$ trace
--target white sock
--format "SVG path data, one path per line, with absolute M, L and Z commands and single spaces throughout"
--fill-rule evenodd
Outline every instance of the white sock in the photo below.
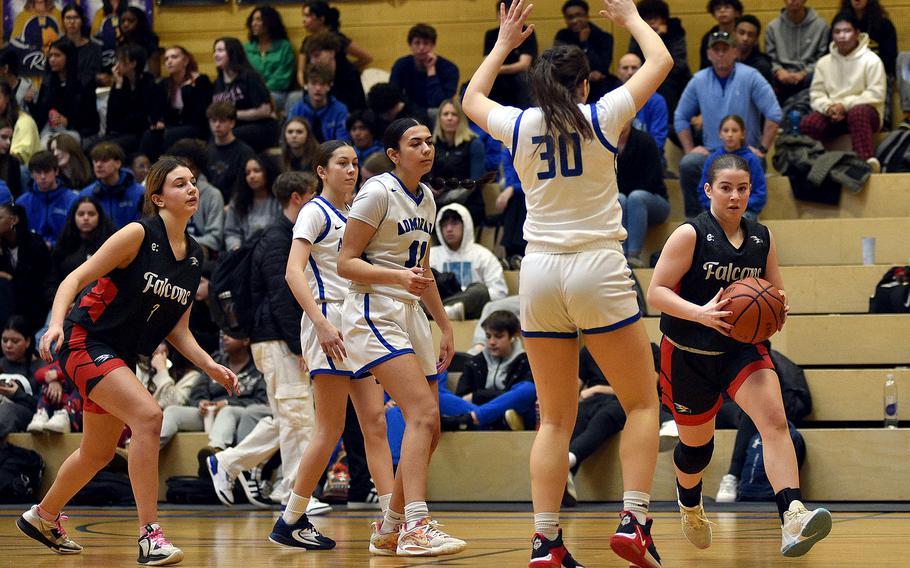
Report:
M 577 462 L 577 457 L 574 453 L 570 452 L 569 452 L 568 456 L 570 469 L 576 466 Z
M 387 494 L 381 495 L 378 498 L 382 514 L 384 515 L 389 508 L 392 496 L 391 492 Z
M 292 525 L 298 522 L 301 517 L 305 514 L 310 498 L 309 496 L 301 496 L 292 491 L 285 509 L 282 515 L 282 518 L 287 525 Z
M 404 523 L 405 519 L 404 514 L 396 512 L 389 507 L 384 514 L 383 521 L 380 527 L 380 534 L 387 534 L 398 531 L 400 525 Z
M 406 504 L 405 509 L 405 518 L 407 525 L 411 525 L 429 515 L 427 503 L 424 501 L 417 501 Z
M 539 533 L 549 540 L 554 540 L 558 537 L 559 521 L 559 512 L 552 512 L 548 513 L 534 513 L 534 526 L 535 532 Z
M 646 523 L 650 499 L 650 494 L 636 491 L 625 491 L 623 497 L 623 508 L 633 513 L 639 523 L 643 525 Z

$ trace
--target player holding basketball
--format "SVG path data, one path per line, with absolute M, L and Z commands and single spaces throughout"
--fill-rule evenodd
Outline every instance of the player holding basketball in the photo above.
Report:
M 652 95 L 671 69 L 672 60 L 658 35 L 641 19 L 632 0 L 605 0 L 602 14 L 627 29 L 643 48 L 646 62 L 630 81 L 593 103 L 587 105 L 589 67 L 584 53 L 575 46 L 557 46 L 543 52 L 530 72 L 531 89 L 539 107 L 522 110 L 498 105 L 487 96 L 506 56 L 530 35 L 534 26 L 523 27 L 532 6 L 519 1 L 500 7 L 500 30 L 495 46 L 474 75 L 466 91 L 463 108 L 476 123 L 509 148 L 526 194 L 528 214 L 523 233 L 529 245 L 521 267 L 520 292 L 522 331 L 538 391 L 541 424 L 532 449 L 530 462 L 535 531 L 530 568 L 580 567 L 566 549 L 559 526 L 559 508 L 568 473 L 568 447 L 577 413 L 578 330 L 585 334 L 585 344 L 607 375 L 628 417 L 621 444 L 624 507 L 619 527 L 609 542 L 618 555 L 639 567 L 660 567 L 660 560 L 651 537 L 652 520 L 647 516 L 658 447 L 658 401 L 653 384 L 653 359 L 621 245 L 627 234 L 622 227 L 615 172 L 616 146 L 622 127 Z
M 231 392 L 237 389 L 237 378 L 231 370 L 215 362 L 198 344 L 188 328 L 190 309 L 200 280 L 203 257 L 202 249 L 186 232 L 187 223 L 198 208 L 199 195 L 192 172 L 178 159 L 164 157 L 151 167 L 146 183 L 145 218 L 124 227 L 107 240 L 96 254 L 67 276 L 57 289 L 48 330 L 40 342 L 40 354 L 45 361 L 52 361 L 52 350 L 59 350 L 59 361 L 67 378 L 76 385 L 84 401 L 84 432 L 80 448 L 65 460 L 45 498 L 16 520 L 20 531 L 60 554 L 77 554 L 83 548 L 69 538 L 62 526 L 62 507 L 112 459 L 125 423 L 132 431 L 128 471 L 139 516 L 138 564 L 163 565 L 181 562 L 184 553 L 165 538 L 157 519 L 159 441 L 162 413 L 157 403 L 133 373 L 138 355 L 150 355 L 165 338 L 196 366 Z
M 654 272 L 646 299 L 653 308 L 661 310 L 661 385 L 665 404 L 672 410 L 679 429 L 679 442 L 674 453 L 679 504 L 684 535 L 697 548 L 708 548 L 713 534 L 702 505 L 702 473 L 709 464 L 714 446 L 715 417 L 722 402 L 721 392 L 726 391 L 755 424 L 762 437 L 766 472 L 773 488 L 782 525 L 781 554 L 790 557 L 801 556 L 829 533 L 833 521 L 827 509 L 807 510 L 803 504 L 799 484 L 797 460 L 785 417 L 780 387 L 766 344 L 739 343 L 727 335 L 731 325 L 722 320 L 733 313 L 724 309 L 729 299 L 720 300 L 722 289 L 733 281 L 732 273 L 742 273 L 763 278 L 782 291 L 783 287 L 774 240 L 768 228 L 744 217 L 750 194 L 750 169 L 745 159 L 728 153 L 717 158 L 711 167 L 704 190 L 710 201 L 710 209 L 682 225 L 669 237 Z

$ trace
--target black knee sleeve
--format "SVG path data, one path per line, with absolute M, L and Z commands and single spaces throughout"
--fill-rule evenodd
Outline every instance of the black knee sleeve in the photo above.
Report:
M 714 448 L 714 438 L 712 437 L 710 441 L 704 445 L 695 447 L 686 445 L 681 440 L 677 445 L 674 452 L 674 462 L 677 468 L 681 471 L 688 474 L 697 474 L 704 470 L 710 462 Z

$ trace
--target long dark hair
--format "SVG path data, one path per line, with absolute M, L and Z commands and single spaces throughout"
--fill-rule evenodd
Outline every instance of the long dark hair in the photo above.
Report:
M 385 150 L 393 149 L 400 150 L 400 139 L 407 130 L 413 127 L 424 125 L 419 120 L 409 117 L 403 117 L 395 120 L 387 127 L 383 135 L 382 141 Z
M 594 134 L 592 126 L 578 107 L 575 92 L 589 76 L 590 68 L 584 52 L 575 45 L 558 45 L 543 52 L 534 63 L 531 69 L 530 76 L 532 95 L 543 113 L 547 132 L 557 134 L 565 139 L 568 144 L 574 145 L 570 134 L 577 132 L 586 140 L 593 140 Z
M 253 15 L 258 11 L 263 22 L 265 30 L 271 40 L 275 40 L 288 39 L 287 30 L 279 13 L 270 5 L 260 5 L 253 9 L 250 13 L 246 21 L 246 27 L 249 33 L 248 37 L 250 42 L 258 42 L 257 38 L 254 37 L 251 30 L 251 23 Z
M 179 167 L 188 167 L 187 163 L 182 159 L 177 157 L 165 155 L 161 157 L 150 167 L 149 172 L 145 180 L 146 188 L 144 196 L 143 214 L 146 216 L 159 215 L 159 208 L 151 199 L 151 195 L 162 194 L 167 175 L 172 171 Z
M 228 68 L 238 76 L 245 73 L 250 73 L 255 74 L 258 78 L 258 74 L 249 62 L 244 47 L 238 39 L 233 37 L 222 37 L 215 40 L 213 47 L 219 42 L 223 42 L 228 58 Z M 223 69 L 218 69 L 218 77 L 223 79 Z
M 82 196 L 74 203 L 68 213 L 66 222 L 53 250 L 53 257 L 58 263 L 67 256 L 80 248 L 83 240 L 76 223 L 76 213 L 80 205 L 84 203 L 89 203 L 95 208 L 98 214 L 98 225 L 89 235 L 87 241 L 91 252 L 95 251 L 115 232 L 115 228 L 105 213 L 100 203 L 93 196 Z
M 90 29 L 86 17 L 81 8 L 81 7 L 73 3 L 69 3 L 61 10 L 61 20 L 65 18 L 68 12 L 75 12 L 80 18 L 81 25 L 80 26 L 80 32 L 83 38 L 88 38 L 90 34 Z
M 135 16 L 137 20 L 137 24 L 129 38 L 121 32 L 120 43 L 137 43 L 146 47 L 150 42 L 149 41 L 153 34 L 146 12 L 142 9 L 134 6 L 128 6 L 122 13 L 129 12 Z M 128 3 L 124 0 L 121 0 L 122 3 Z
M 322 18 L 326 26 L 332 31 L 337 32 L 340 27 L 340 13 L 337 9 L 330 6 L 329 3 L 323 0 L 310 0 L 303 3 L 316 18 Z
M 329 161 L 336 150 L 343 147 L 353 147 L 351 143 L 345 140 L 330 140 L 320 144 L 316 158 L 313 164 L 314 173 L 320 167 L 327 168 Z M 317 180 L 317 194 L 321 194 L 323 190 L 324 184 L 317 172 L 316 176 Z
M 888 13 L 878 0 L 869 0 L 863 14 L 861 20 L 869 23 L 870 28 L 876 27 L 881 21 L 888 18 Z M 841 0 L 840 8 L 838 12 L 847 12 L 855 15 L 852 5 L 851 0 Z
M 65 168 L 68 172 L 61 168 L 61 172 L 67 177 L 69 182 L 73 185 L 72 189 L 78 190 L 87 185 L 92 179 L 92 169 L 78 141 L 70 135 L 65 133 L 60 133 L 50 139 L 47 145 L 47 150 L 52 150 L 52 144 L 55 143 L 57 148 L 67 152 L 70 156 L 70 160 Z
M 0 81 L 0 93 L 7 101 L 7 109 L 2 113 L 0 115 L 8 121 L 11 127 L 15 127 L 20 112 L 17 100 L 12 91 L 12 89 L 6 81 Z
M 64 36 L 54 41 L 50 44 L 49 49 L 56 49 L 62 52 L 66 57 L 66 82 L 68 87 L 75 87 L 79 85 L 78 80 L 78 53 L 77 48 L 73 42 Z M 50 81 L 55 85 L 60 85 L 60 80 L 56 73 L 51 71 L 49 64 L 46 73 L 50 77 Z
M 29 226 L 27 214 L 23 206 L 12 203 L 8 203 L 0 205 L 0 209 L 4 209 L 12 215 L 18 217 L 18 222 L 13 228 L 16 238 L 17 246 L 20 246 L 24 244 L 28 238 L 29 232 Z M 3 237 L 0 235 L 0 241 L 3 241 Z
M 11 315 L 3 327 L 2 331 L 11 330 L 21 334 L 25 339 L 29 341 L 29 345 L 25 352 L 25 358 L 24 365 L 29 368 L 33 359 L 36 355 L 34 336 L 33 331 L 29 325 L 28 321 L 23 315 Z M 5 371 L 0 364 L 0 372 Z
M 273 195 L 272 190 L 273 184 L 280 172 L 278 167 L 274 160 L 269 156 L 264 154 L 260 154 L 248 159 L 243 165 L 242 172 L 236 179 L 234 195 L 231 202 L 235 210 L 241 217 L 245 217 L 249 212 L 252 207 L 254 199 L 254 193 L 246 181 L 246 175 L 245 171 L 247 163 L 252 160 L 257 162 L 262 169 L 265 176 L 265 186 L 269 194 Z
M 286 122 L 282 129 L 279 145 L 281 150 L 282 166 L 283 171 L 288 171 L 292 170 L 292 163 L 296 158 L 287 143 L 285 131 L 288 125 L 293 122 L 301 124 L 307 133 L 307 137 L 304 143 L 303 154 L 310 162 L 306 167 L 310 169 L 313 157 L 318 153 L 319 145 L 312 131 L 312 127 L 308 121 L 302 117 L 293 117 Z

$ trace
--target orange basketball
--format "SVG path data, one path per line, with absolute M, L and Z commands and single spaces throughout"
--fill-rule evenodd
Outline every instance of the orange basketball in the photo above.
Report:
M 732 283 L 724 291 L 720 299 L 731 299 L 722 309 L 733 313 L 723 320 L 734 327 L 729 331 L 732 338 L 744 343 L 761 343 L 777 332 L 785 316 L 784 308 L 785 304 L 783 297 L 775 286 L 768 281 L 758 278 L 747 278 Z

